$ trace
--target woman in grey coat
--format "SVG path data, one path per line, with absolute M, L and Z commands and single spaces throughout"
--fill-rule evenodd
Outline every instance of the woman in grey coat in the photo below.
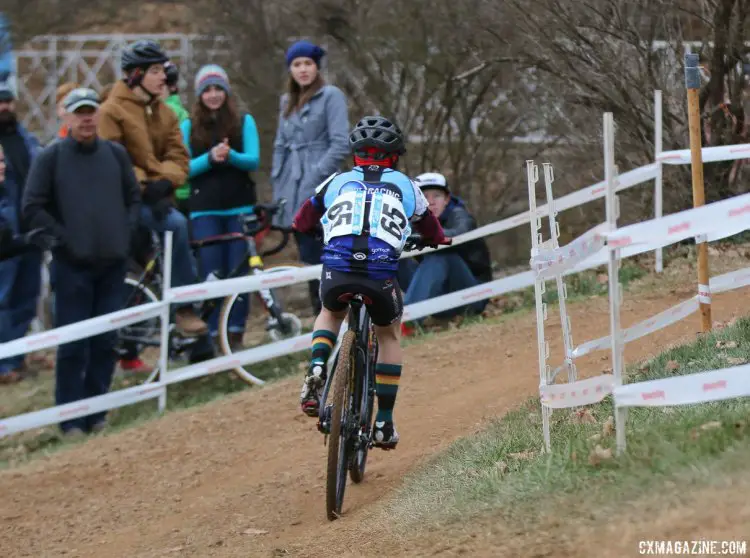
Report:
M 286 61 L 289 71 L 288 92 L 281 96 L 278 128 L 274 144 L 272 179 L 275 201 L 284 197 L 287 201 L 284 211 L 277 219 L 277 224 L 288 227 L 297 211 L 307 199 L 313 195 L 317 185 L 339 169 L 345 158 L 350 154 L 348 146 L 349 123 L 346 97 L 340 89 L 331 85 L 326 85 L 320 72 L 320 62 L 325 53 L 323 49 L 306 41 L 300 41 L 293 44 L 286 53 Z M 295 234 L 301 261 L 310 266 L 321 262 L 322 244 L 308 235 Z M 318 280 L 310 283 L 310 296 L 316 314 L 320 312 L 321 306 L 318 294 Z

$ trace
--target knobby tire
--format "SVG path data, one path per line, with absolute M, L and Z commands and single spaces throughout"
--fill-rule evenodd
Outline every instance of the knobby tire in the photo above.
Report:
M 339 356 L 333 379 L 334 384 L 333 391 L 330 433 L 328 443 L 326 506 L 328 520 L 332 521 L 340 517 L 346 484 L 349 461 L 349 455 L 348 440 L 342 440 L 342 415 L 349 412 L 350 387 L 354 370 L 355 331 L 349 330 L 343 336 L 339 352 Z

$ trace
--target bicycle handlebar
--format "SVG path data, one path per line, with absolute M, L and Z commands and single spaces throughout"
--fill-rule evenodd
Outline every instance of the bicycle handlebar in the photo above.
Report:
M 422 235 L 419 233 L 413 233 L 408 236 L 406 241 L 404 247 L 403 251 L 421 250 L 427 247 L 436 248 L 439 246 L 436 244 L 425 244 Z M 446 238 L 445 241 L 440 243 L 440 245 L 452 245 L 452 238 Z
M 282 237 L 279 243 L 274 247 L 264 250 L 260 254 L 261 257 L 266 257 L 279 253 L 286 247 L 289 242 L 291 233 L 293 232 L 291 228 L 278 226 L 272 224 L 272 218 L 281 211 L 286 204 L 286 199 L 282 198 L 276 202 L 268 204 L 259 203 L 254 205 L 253 212 L 250 214 L 240 216 L 244 235 L 255 237 L 265 231 L 277 231 L 282 233 Z

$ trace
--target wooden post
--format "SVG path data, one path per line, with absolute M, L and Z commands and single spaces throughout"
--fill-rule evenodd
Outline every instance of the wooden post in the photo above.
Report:
M 698 66 L 699 54 L 687 53 L 685 57 L 685 80 L 687 92 L 692 180 L 693 203 L 695 208 L 705 205 L 705 194 L 702 155 L 701 126 L 700 117 L 699 94 L 701 81 L 700 72 Z M 702 332 L 706 333 L 711 330 L 712 324 L 711 315 L 707 242 L 703 239 L 696 238 L 698 261 L 699 299 L 702 322 Z

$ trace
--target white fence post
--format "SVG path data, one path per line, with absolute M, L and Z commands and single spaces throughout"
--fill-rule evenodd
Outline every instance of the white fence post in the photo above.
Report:
M 623 351 L 623 342 L 620 321 L 620 310 L 622 295 L 622 291 L 619 280 L 620 258 L 620 249 L 608 249 L 608 274 L 610 318 L 611 358 L 615 387 L 622 385 Z M 617 229 L 617 220 L 619 216 L 619 201 L 616 195 L 617 179 L 617 170 L 615 164 L 615 150 L 614 146 L 615 136 L 613 113 L 605 113 L 603 122 L 604 140 L 605 174 L 607 186 L 606 207 L 606 215 L 610 233 Z M 615 408 L 616 445 L 618 454 L 625 450 L 625 431 L 626 409 Z
M 549 355 L 549 346 L 545 340 L 544 322 L 547 318 L 547 307 L 543 300 L 543 295 L 546 289 L 546 283 L 544 279 L 536 276 L 534 281 L 538 347 L 539 372 L 540 376 L 540 389 L 549 383 L 550 373 L 550 368 L 547 362 Z M 532 257 L 536 255 L 542 243 L 541 226 L 541 217 L 537 215 L 536 198 L 536 184 L 538 180 L 538 168 L 533 160 L 527 160 L 527 178 L 529 194 L 529 213 L 531 233 Z M 551 450 L 550 435 L 550 423 L 551 409 L 542 404 L 541 409 L 544 441 L 546 453 Z
M 159 413 L 163 413 L 166 409 L 167 395 L 167 386 L 166 381 L 168 372 L 171 305 L 168 300 L 171 287 L 171 279 L 173 248 L 173 232 L 167 231 L 164 238 L 164 256 L 163 261 L 164 268 L 162 271 L 163 280 L 162 291 L 162 301 L 166 302 L 161 313 L 161 332 L 160 347 L 159 370 L 159 383 L 163 385 L 165 389 L 158 399 L 158 409 Z
M 654 202 L 655 218 L 661 218 L 663 215 L 663 163 L 659 160 L 663 147 L 663 138 L 662 90 L 655 90 L 654 95 L 654 158 L 657 168 L 657 173 L 655 179 Z M 655 250 L 655 271 L 660 274 L 663 270 L 663 248 L 660 247 Z
M 576 366 L 573 361 L 573 357 L 572 353 L 574 348 L 572 339 L 571 328 L 571 322 L 566 309 L 567 288 L 562 274 L 555 276 L 558 295 L 559 307 L 565 354 L 564 365 L 568 372 L 568 382 L 576 382 L 577 372 Z M 554 180 L 554 172 L 551 163 L 543 163 L 546 195 L 550 230 L 550 240 L 552 249 L 557 249 L 559 246 L 559 237 L 560 235 L 559 224 L 556 219 L 557 213 L 554 206 L 554 201 L 552 189 L 552 184 Z

